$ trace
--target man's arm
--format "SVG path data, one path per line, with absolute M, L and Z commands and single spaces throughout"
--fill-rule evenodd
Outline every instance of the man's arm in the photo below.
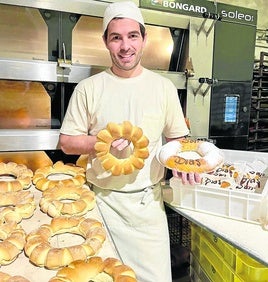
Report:
M 94 146 L 97 140 L 97 136 L 84 135 L 80 135 L 74 136 L 70 135 L 60 134 L 59 141 L 59 145 L 61 150 L 66 154 L 80 155 L 84 154 L 88 154 L 94 151 Z

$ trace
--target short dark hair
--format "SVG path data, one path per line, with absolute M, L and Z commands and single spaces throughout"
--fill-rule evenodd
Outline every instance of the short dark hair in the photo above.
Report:
M 140 30 L 143 40 L 145 37 L 145 29 L 144 25 L 143 25 L 140 23 L 139 22 Z M 105 41 L 107 41 L 108 33 L 108 26 L 103 35 Z M 117 19 L 121 19 L 119 18 L 114 18 Z

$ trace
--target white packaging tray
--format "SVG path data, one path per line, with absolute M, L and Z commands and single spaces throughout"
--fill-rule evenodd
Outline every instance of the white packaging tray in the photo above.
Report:
M 216 187 L 211 187 L 199 184 L 200 185 L 183 185 L 180 178 L 173 178 L 170 179 L 170 186 L 172 189 L 173 197 L 171 205 L 212 214 L 235 219 L 259 224 L 260 212 L 260 205 L 262 198 L 268 194 L 268 180 L 264 185 L 263 193 L 256 193 L 238 190 L 225 189 Z M 268 166 L 268 153 L 264 153 L 247 151 L 223 150 L 225 157 L 225 161 L 232 163 L 247 162 L 252 163 L 257 160 L 260 161 Z

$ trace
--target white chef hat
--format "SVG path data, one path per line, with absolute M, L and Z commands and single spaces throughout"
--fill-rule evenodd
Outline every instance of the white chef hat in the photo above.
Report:
M 116 17 L 133 19 L 134 20 L 140 23 L 144 26 L 144 20 L 140 10 L 133 1 L 121 1 L 123 2 L 118 1 L 120 2 L 115 2 L 109 5 L 106 9 L 104 13 L 103 24 L 103 34 L 107 28 L 108 25 L 112 19 Z

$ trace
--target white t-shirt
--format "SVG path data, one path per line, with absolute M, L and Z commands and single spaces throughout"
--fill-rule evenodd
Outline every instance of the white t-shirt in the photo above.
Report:
M 160 165 L 155 156 L 157 151 L 162 145 L 162 136 L 170 138 L 175 138 L 187 135 L 189 132 L 184 120 L 184 116 L 181 107 L 176 88 L 171 81 L 166 78 L 147 69 L 143 68 L 142 74 L 136 77 L 130 78 L 123 78 L 115 76 L 110 69 L 85 79 L 78 83 L 70 100 L 68 107 L 60 132 L 69 135 L 96 135 L 100 130 L 104 129 L 109 122 L 121 123 L 124 121 L 129 121 L 134 125 L 142 128 L 144 134 L 149 140 L 149 156 L 145 161 L 145 166 L 140 170 L 136 170 L 131 175 L 113 176 L 105 172 L 96 156 L 89 156 L 87 174 L 88 182 L 105 189 L 131 191 L 147 187 L 158 182 L 163 178 L 164 172 L 164 167 Z M 132 152 L 129 147 L 123 153 L 126 158 Z

